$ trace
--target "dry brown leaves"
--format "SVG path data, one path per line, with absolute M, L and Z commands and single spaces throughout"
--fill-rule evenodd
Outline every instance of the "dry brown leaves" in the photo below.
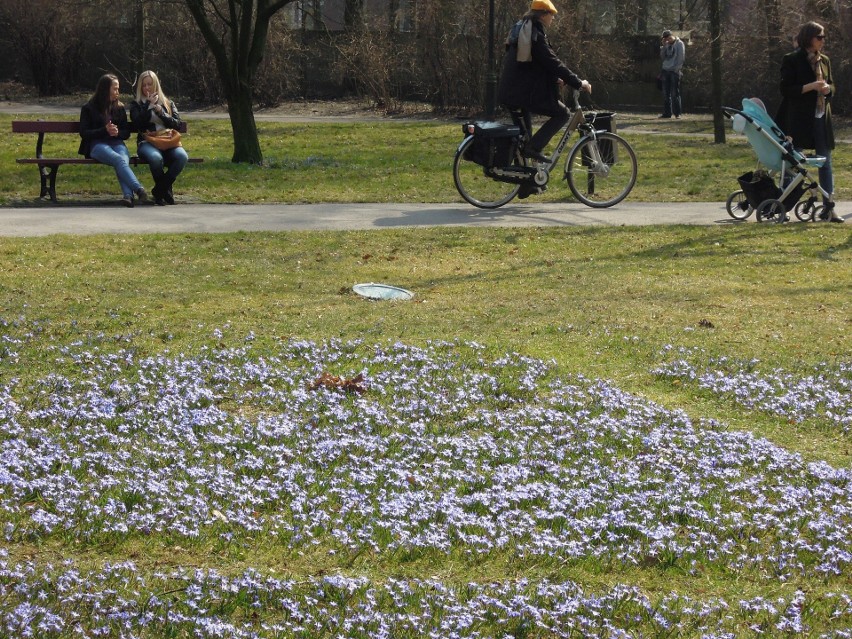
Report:
M 309 390 L 316 390 L 321 387 L 332 389 L 340 389 L 346 392 L 359 394 L 363 393 L 367 390 L 364 377 L 361 373 L 351 378 L 347 378 L 333 375 L 327 372 L 323 372 L 318 378 L 308 385 Z

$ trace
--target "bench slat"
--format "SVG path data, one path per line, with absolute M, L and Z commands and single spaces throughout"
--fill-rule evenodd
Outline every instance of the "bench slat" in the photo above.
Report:
M 22 164 L 30 164 L 49 165 L 53 164 L 57 165 L 64 164 L 92 164 L 97 163 L 95 160 L 82 157 L 78 158 L 20 158 L 16 159 L 16 162 Z
M 12 121 L 12 133 L 79 133 L 80 129 L 79 121 L 72 122 L 70 121 Z
M 27 164 L 35 164 L 47 166 L 50 165 L 75 164 L 100 164 L 96 160 L 88 158 L 81 157 L 77 158 L 22 158 L 16 159 L 16 163 Z M 143 165 L 148 163 L 133 155 L 130 159 L 130 163 L 136 165 Z M 199 163 L 203 162 L 203 158 L 189 158 L 187 162 L 194 163 Z
M 12 133 L 74 133 L 79 134 L 80 130 L 80 125 L 79 121 L 55 121 L 36 120 L 32 121 L 12 121 Z M 187 132 L 187 126 L 186 122 L 181 122 L 179 129 L 181 133 Z

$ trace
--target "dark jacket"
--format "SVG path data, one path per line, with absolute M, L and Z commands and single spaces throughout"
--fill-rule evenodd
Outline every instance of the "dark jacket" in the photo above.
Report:
M 524 108 L 533 113 L 544 115 L 558 114 L 565 110 L 559 106 L 559 88 L 556 80 L 561 79 L 568 85 L 579 90 L 582 85 L 581 79 L 561 62 L 547 41 L 543 25 L 537 20 L 533 19 L 531 54 L 532 60 L 528 62 L 517 62 L 518 37 L 524 20 L 519 21 L 511 29 L 507 42 L 498 94 L 498 101 L 509 108 Z
M 114 144 L 130 138 L 131 130 L 124 107 L 113 107 L 110 112 L 109 119 L 118 126 L 119 135 L 114 138 L 107 133 L 106 127 L 108 123 L 103 113 L 90 101 L 82 107 L 80 117 L 80 132 L 81 142 L 78 153 L 90 159 L 91 146 L 100 142 Z
M 153 111 L 148 108 L 149 103 L 146 99 L 142 101 L 133 101 L 130 106 L 130 117 L 133 125 L 133 129 L 138 132 L 137 143 L 144 141 L 144 133 L 148 131 L 152 132 L 156 130 L 156 125 L 152 118 Z M 171 117 L 165 109 L 160 117 L 165 128 L 175 129 L 179 129 L 181 122 L 180 115 L 173 100 L 168 102 L 171 109 Z
M 802 92 L 803 85 L 816 81 L 816 75 L 809 61 L 806 49 L 801 48 L 784 56 L 781 67 L 780 91 L 783 99 L 775 120 L 785 134 L 793 138 L 794 147 L 802 149 L 814 149 L 814 117 L 818 95 L 816 91 Z M 834 149 L 835 143 L 831 118 L 831 97 L 835 91 L 829 58 L 821 54 L 821 62 L 823 77 L 831 87 L 831 93 L 826 95 L 825 118 L 827 140 L 830 149 Z

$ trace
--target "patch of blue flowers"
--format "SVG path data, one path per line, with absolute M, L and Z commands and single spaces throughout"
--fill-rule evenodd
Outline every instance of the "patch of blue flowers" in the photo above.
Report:
M 744 361 L 726 357 L 709 357 L 699 349 L 669 347 L 661 355 L 666 360 L 653 371 L 662 377 L 696 385 L 717 395 L 728 397 L 742 406 L 772 414 L 796 424 L 809 419 L 821 420 L 847 435 L 852 429 L 852 361 L 840 361 L 830 364 L 823 364 L 803 372 L 792 372 L 779 369 L 764 370 L 758 361 Z
M 350 637 L 632 636 L 633 631 L 739 637 L 741 628 L 807 632 L 817 617 L 823 636 L 849 637 L 852 615 L 845 579 L 852 557 L 852 471 L 804 460 L 762 439 L 665 408 L 598 380 L 560 375 L 554 364 L 514 354 L 491 355 L 481 344 L 440 342 L 425 345 L 288 341 L 274 353 L 254 354 L 251 336 L 237 347 L 222 347 L 220 331 L 200 352 L 140 357 L 131 346 L 111 353 L 84 342 L 56 349 L 56 372 L 32 381 L 6 380 L 0 387 L 0 531 L 7 547 L 0 554 L 0 636 L 155 636 L 242 637 L 341 636 Z M 165 543 L 274 544 L 285 553 L 325 552 L 342 560 L 359 555 L 487 558 L 507 555 L 517 562 L 650 567 L 701 576 L 708 571 L 738 573 L 770 583 L 807 578 L 841 586 L 827 597 L 794 591 L 780 600 L 699 601 L 675 594 L 653 601 L 628 585 L 590 593 L 571 582 L 517 581 L 460 586 L 435 579 L 374 581 L 356 574 L 318 577 L 298 582 L 278 580 L 257 566 L 236 577 L 179 567 L 154 574 L 125 563 L 83 571 L 72 560 L 9 562 L 14 544 L 86 547 L 137 539 Z M 360 379 L 358 388 L 317 384 L 324 374 L 327 379 Z M 11 339 L 5 357 L 17 357 Z

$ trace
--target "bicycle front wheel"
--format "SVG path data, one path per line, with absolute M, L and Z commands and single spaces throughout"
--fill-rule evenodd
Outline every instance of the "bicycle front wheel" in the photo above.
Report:
M 491 209 L 500 207 L 509 202 L 517 195 L 520 185 L 496 180 L 492 177 L 488 176 L 484 167 L 464 158 L 466 152 L 474 142 L 474 136 L 468 136 L 460 145 L 455 156 L 453 168 L 453 176 L 456 187 L 461 196 L 469 203 L 480 208 Z
M 589 137 L 582 138 L 572 149 L 565 167 L 565 177 L 572 193 L 580 201 L 590 207 L 599 208 L 611 207 L 624 199 L 630 192 L 635 184 L 637 175 L 637 161 L 632 147 L 620 136 L 606 132 L 596 133 L 596 140 Z

